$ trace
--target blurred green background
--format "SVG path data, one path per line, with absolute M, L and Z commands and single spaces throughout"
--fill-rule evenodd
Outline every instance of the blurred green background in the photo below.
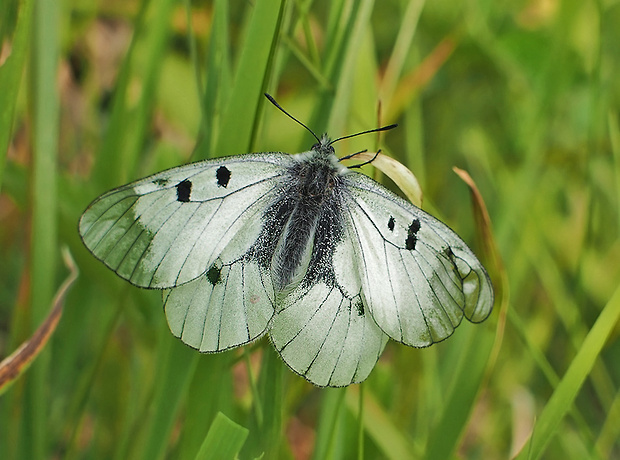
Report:
M 132 458 L 359 458 L 500 459 L 504 458 L 597 459 L 620 458 L 620 345 L 617 322 L 620 309 L 620 2 L 616 0 L 449 1 L 387 0 L 256 0 L 252 2 L 145 0 L 102 1 L 2 0 L 0 20 L 0 356 L 8 356 L 32 335 L 50 311 L 53 295 L 67 275 L 59 253 L 68 246 L 81 272 L 67 298 L 58 328 L 35 362 L 0 398 L 0 458 Z M 397 121 L 401 127 L 383 135 L 383 150 L 408 166 L 420 180 L 425 194 L 424 206 L 455 229 L 484 261 L 496 286 L 496 305 L 490 319 L 480 325 L 462 324 L 451 339 L 421 351 L 390 342 L 367 382 L 344 389 L 317 389 L 288 370 L 265 339 L 241 350 L 204 356 L 184 346 L 169 333 L 158 292 L 140 290 L 122 281 L 91 256 L 78 239 L 77 220 L 90 201 L 108 189 L 171 166 L 205 158 L 254 151 L 304 151 L 312 145 L 312 137 L 270 105 L 261 94 L 266 91 L 317 132 L 327 131 L 335 137 Z M 467 186 L 452 172 L 453 165 L 469 171 L 479 188 L 491 216 L 493 238 L 482 237 L 476 226 Z M 372 135 L 337 144 L 339 155 L 377 146 Z

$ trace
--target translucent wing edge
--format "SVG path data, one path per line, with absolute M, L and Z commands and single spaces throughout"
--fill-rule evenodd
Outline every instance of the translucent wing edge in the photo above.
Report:
M 450 227 L 438 219 L 399 197 L 370 178 L 362 174 L 351 172 L 347 186 L 352 193 L 351 200 L 352 205 L 359 206 L 354 197 L 357 191 L 368 193 L 387 200 L 401 208 L 404 212 L 416 217 L 434 231 L 437 236 L 443 241 L 446 247 L 451 249 L 451 254 L 445 254 L 455 265 L 463 282 L 463 290 L 467 300 L 463 309 L 464 316 L 470 321 L 476 323 L 483 321 L 490 315 L 494 302 L 494 294 L 491 281 L 488 273 L 468 246 Z M 428 343 L 420 346 L 429 346 L 448 337 L 451 333 L 439 340 L 432 340 Z M 355 220 L 349 216 L 353 228 L 355 228 Z M 382 232 L 375 226 L 377 233 L 383 237 Z M 454 324 L 454 329 L 460 324 L 460 320 Z M 366 216 L 370 223 L 374 225 L 370 217 Z M 359 232 L 356 230 L 357 237 L 360 238 Z M 398 342 L 398 338 L 389 336 Z M 384 241 L 388 241 L 384 236 Z

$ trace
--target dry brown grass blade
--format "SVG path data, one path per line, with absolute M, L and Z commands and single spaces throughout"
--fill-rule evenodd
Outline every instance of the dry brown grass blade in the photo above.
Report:
M 477 229 L 482 241 L 482 247 L 485 254 L 485 259 L 490 263 L 491 273 L 495 290 L 496 299 L 499 299 L 499 310 L 494 347 L 490 358 L 487 372 L 490 372 L 493 367 L 501 347 L 506 321 L 509 302 L 509 295 L 507 277 L 503 262 L 496 243 L 492 229 L 491 222 L 485 202 L 474 181 L 471 177 L 468 172 L 457 167 L 453 167 L 454 172 L 467 184 L 470 189 L 475 220 Z
M 78 276 L 78 270 L 67 248 L 62 251 L 64 261 L 70 272 L 68 277 L 63 283 L 57 292 L 52 304 L 52 308 L 48 316 L 35 332 L 30 339 L 25 342 L 14 352 L 0 363 L 0 394 L 4 393 L 15 380 L 24 373 L 29 366 L 47 344 L 59 321 L 62 315 L 65 297 L 69 289 Z
M 457 167 L 453 167 L 453 171 L 467 184 L 470 190 L 476 223 L 477 228 L 482 239 L 483 249 L 487 258 L 496 266 L 492 267 L 498 271 L 502 265 L 492 231 L 490 218 L 484 201 L 474 181 L 471 177 L 468 172 Z

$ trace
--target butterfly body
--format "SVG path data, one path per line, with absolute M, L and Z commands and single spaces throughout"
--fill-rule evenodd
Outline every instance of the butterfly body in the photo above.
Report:
M 462 240 L 443 223 L 385 189 L 370 178 L 341 165 L 326 135 L 309 151 L 294 155 L 279 153 L 252 154 L 204 161 L 168 170 L 114 190 L 95 200 L 81 217 L 79 230 L 84 242 L 93 254 L 119 275 L 139 287 L 163 289 L 165 310 L 172 333 L 189 345 L 203 352 L 216 352 L 243 345 L 267 333 L 279 354 L 291 369 L 319 386 L 341 386 L 363 381 L 374 367 L 389 337 L 407 345 L 423 347 L 447 338 L 464 316 L 475 323 L 484 320 L 492 310 L 493 291 L 486 271 Z
M 341 176 L 350 171 L 338 162 L 328 138 L 324 136 L 321 142 L 310 151 L 290 157 L 291 163 L 283 174 L 278 191 L 266 214 L 266 219 L 263 227 L 267 244 L 260 243 L 259 248 L 264 250 L 271 259 L 271 272 L 275 291 L 279 294 L 285 293 L 307 275 L 307 282 L 313 282 L 319 276 L 326 277 L 330 266 L 329 252 L 324 249 L 332 246 L 342 232 L 342 223 L 338 217 L 341 213 L 341 198 L 339 194 L 343 186 L 337 186 L 342 180 Z

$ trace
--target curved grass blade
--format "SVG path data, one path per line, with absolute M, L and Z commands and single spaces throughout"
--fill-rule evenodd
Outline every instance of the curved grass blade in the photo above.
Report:
M 63 308 L 67 292 L 77 278 L 79 272 L 74 262 L 68 249 L 63 249 L 63 257 L 66 265 L 70 272 L 69 275 L 58 290 L 52 303 L 52 307 L 50 312 L 44 321 L 35 332 L 30 339 L 23 343 L 16 351 L 6 358 L 0 364 L 0 395 L 4 393 L 28 368 L 33 361 L 46 346 L 58 323 L 62 315 Z
M 518 460 L 541 458 L 548 444 L 557 431 L 559 426 L 567 411 L 571 408 L 580 389 L 593 367 L 603 347 L 620 318 L 620 286 L 608 302 L 585 339 L 581 347 L 564 376 L 555 390 L 542 412 L 535 426 L 534 431 L 529 441 L 517 456 Z

